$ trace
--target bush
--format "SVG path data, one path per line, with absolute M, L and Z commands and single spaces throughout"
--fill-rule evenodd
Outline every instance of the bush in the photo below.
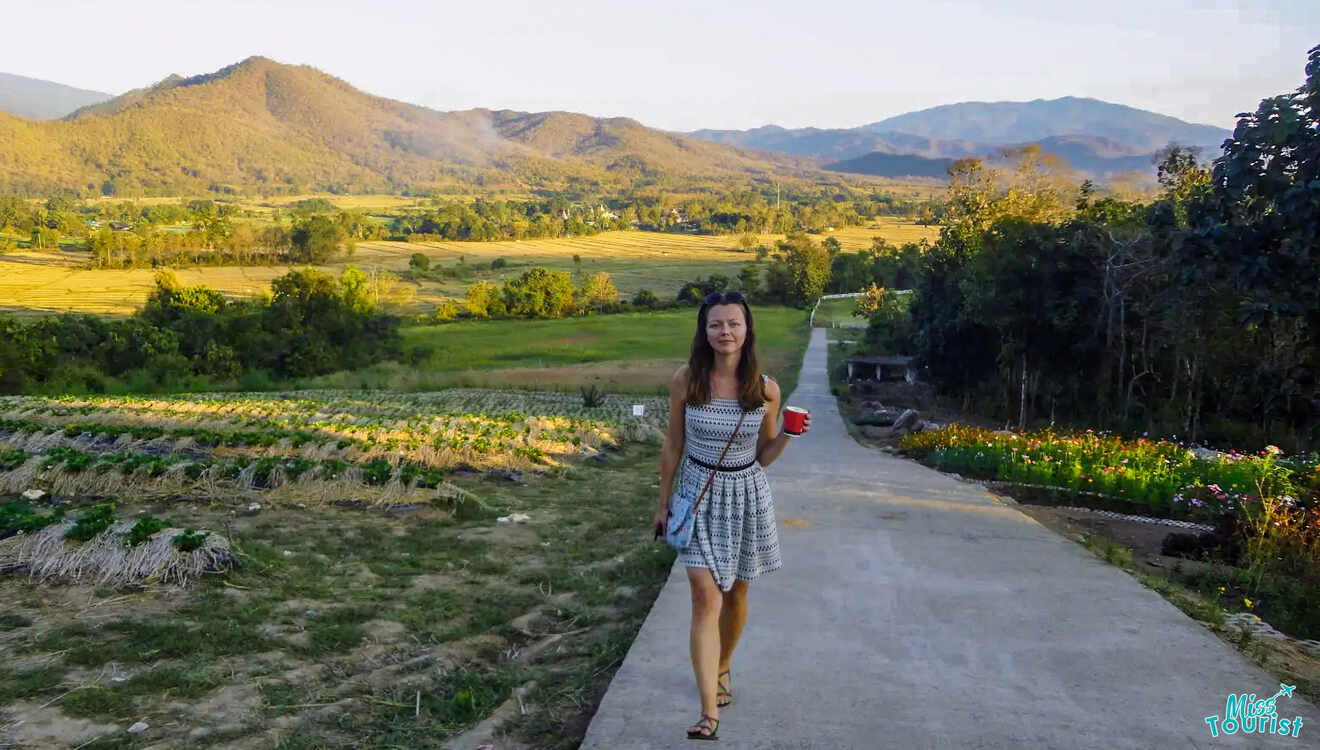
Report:
M 660 301 L 656 295 L 648 289 L 643 288 L 636 293 L 632 301 L 632 306 L 653 310 L 659 305 Z
M 237 382 L 240 389 L 246 391 L 263 391 L 270 390 L 276 387 L 276 383 L 269 372 L 263 369 L 251 369 L 243 372 L 239 377 Z

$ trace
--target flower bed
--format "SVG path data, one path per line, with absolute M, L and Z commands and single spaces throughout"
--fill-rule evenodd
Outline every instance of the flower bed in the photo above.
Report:
M 1063 489 L 1120 499 L 1160 517 L 1210 521 L 1225 512 L 1233 512 L 1267 497 L 1289 508 L 1314 507 L 1320 486 L 1317 462 L 1283 458 L 1273 445 L 1254 456 L 1231 452 L 1210 460 L 1202 460 L 1185 447 L 1168 441 L 1127 440 L 1091 431 L 1079 434 L 1057 434 L 1050 430 L 1020 434 L 954 425 L 940 430 L 907 435 L 899 441 L 899 450 L 939 469 L 978 478 L 1032 486 Z

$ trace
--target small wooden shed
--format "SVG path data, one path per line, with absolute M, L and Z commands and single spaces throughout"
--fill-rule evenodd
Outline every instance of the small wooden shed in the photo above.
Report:
M 903 380 L 909 383 L 916 382 L 916 373 L 911 364 L 913 358 L 906 356 L 853 356 L 846 360 L 848 382 L 866 379 L 878 381 L 892 381 Z

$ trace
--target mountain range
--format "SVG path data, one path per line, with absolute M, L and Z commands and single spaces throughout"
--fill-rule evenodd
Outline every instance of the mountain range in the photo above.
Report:
M 0 111 L 31 119 L 54 119 L 62 117 L 81 107 L 111 99 L 112 95 L 101 92 L 80 89 L 53 82 L 0 72 Z
M 1214 126 L 1195 124 L 1144 110 L 1088 98 L 1068 97 L 1024 102 L 968 102 L 939 106 L 848 129 L 784 128 L 772 125 L 746 130 L 699 130 L 688 133 L 694 137 L 723 144 L 775 151 L 827 161 L 826 169 L 885 175 L 940 173 L 949 160 L 972 156 L 990 156 L 1002 148 L 1037 143 L 1048 152 L 1064 158 L 1073 168 L 1102 177 L 1130 171 L 1153 172 L 1153 154 L 1171 142 L 1201 148 L 1206 155 L 1215 155 L 1231 132 Z
M 771 125 L 750 130 L 701 130 L 684 134 L 648 128 L 629 118 L 598 118 L 572 113 L 477 109 L 443 112 L 371 95 L 318 70 L 252 57 L 213 73 L 189 77 L 172 75 L 153 85 L 115 97 L 14 76 L 0 77 L 0 118 L 0 142 L 13 145 L 0 154 L 0 192 L 46 193 L 70 187 L 108 194 L 176 194 L 239 189 L 369 191 L 431 186 L 461 192 L 496 189 L 525 190 L 684 183 L 734 179 L 763 181 L 773 178 L 830 179 L 824 170 L 872 175 L 942 177 L 952 159 L 993 154 L 1001 148 L 1035 141 L 1079 170 L 1101 176 L 1130 171 L 1152 172 L 1152 152 L 1171 141 L 1217 150 L 1229 131 L 1090 98 L 944 105 L 849 129 L 783 128 Z
M 811 160 L 726 146 L 648 128 L 629 118 L 595 118 L 567 112 L 533 113 L 484 109 L 444 112 L 370 95 L 318 70 L 254 57 L 212 73 L 193 77 L 171 76 L 152 86 L 81 108 L 59 121 L 35 121 L 0 113 L 0 142 L 15 144 L 0 156 L 0 192 L 42 193 L 67 187 L 88 188 L 107 194 L 181 193 L 238 188 L 362 192 L 428 185 L 457 190 L 562 188 L 574 185 L 623 185 L 669 178 L 696 180 L 822 174 Z

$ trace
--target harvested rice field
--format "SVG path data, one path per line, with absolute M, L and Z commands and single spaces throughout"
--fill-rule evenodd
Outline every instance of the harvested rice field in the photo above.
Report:
M 469 285 L 479 279 L 499 284 L 537 265 L 574 272 L 576 254 L 585 273 L 607 272 L 622 295 L 629 298 L 644 287 L 663 297 L 673 297 L 684 282 L 718 273 L 734 278 L 745 264 L 756 262 L 756 253 L 739 249 L 739 235 L 701 235 L 631 231 L 613 231 L 585 237 L 491 242 L 359 242 L 351 257 L 340 258 L 320 268 L 337 276 L 347 265 L 394 274 L 413 294 L 406 312 L 429 312 L 446 299 L 462 299 Z M 84 269 L 90 256 L 81 250 L 49 251 L 23 250 L 0 254 L 0 312 L 23 315 L 74 312 L 125 315 L 139 309 L 154 287 L 154 269 Z M 210 286 L 233 298 L 250 298 L 268 289 L 272 280 L 294 269 L 290 266 L 181 267 L 175 271 L 182 284 Z M 839 227 L 832 233 L 813 237 L 818 241 L 834 235 L 849 253 L 869 249 L 874 237 L 882 237 L 892 245 L 936 239 L 939 228 L 882 216 L 866 227 Z M 502 269 L 481 271 L 469 279 L 413 278 L 407 272 L 413 253 L 428 255 L 434 268 L 503 260 L 509 264 Z M 760 243 L 772 247 L 783 235 L 760 235 Z
M 301 392 L 129 398 L 0 398 L 0 713 L 0 747 L 168 748 L 179 747 L 475 747 L 499 735 L 500 747 L 571 748 L 577 743 L 673 563 L 672 551 L 646 536 L 656 497 L 656 445 L 667 418 L 665 397 L 609 396 L 601 406 L 585 406 L 579 394 L 458 389 L 435 393 Z

